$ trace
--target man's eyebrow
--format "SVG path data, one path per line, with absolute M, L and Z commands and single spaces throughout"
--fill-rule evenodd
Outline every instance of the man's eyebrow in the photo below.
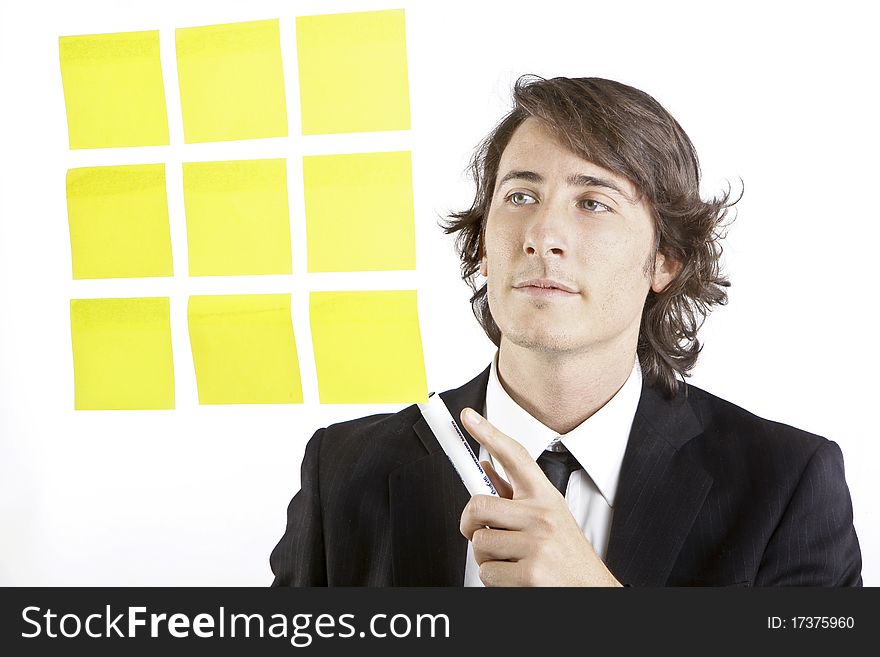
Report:
M 610 180 L 603 178 L 581 174 L 572 174 L 566 180 L 567 184 L 571 186 L 583 187 L 596 186 L 606 188 L 616 192 L 630 203 L 634 203 L 633 199 L 616 184 Z
M 502 177 L 498 184 L 499 187 L 510 180 L 518 179 L 539 184 L 544 182 L 544 178 L 540 174 L 531 171 L 517 170 L 512 170 Z
M 616 192 L 630 203 L 634 202 L 630 195 L 623 191 L 617 184 L 610 180 L 604 178 L 582 174 L 573 174 L 567 177 L 566 182 L 569 186 L 582 187 L 588 187 L 593 186 L 606 188 Z M 503 176 L 499 182 L 498 187 L 511 180 L 523 180 L 539 184 L 544 182 L 544 177 L 534 171 L 520 170 L 512 170 Z

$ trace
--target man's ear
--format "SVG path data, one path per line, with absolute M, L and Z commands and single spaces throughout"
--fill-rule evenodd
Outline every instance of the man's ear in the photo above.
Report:
M 484 243 L 484 232 L 481 231 L 480 240 L 479 250 L 480 262 L 480 274 L 484 277 L 488 277 L 488 271 L 487 258 L 485 254 Z
M 651 288 L 655 293 L 660 293 L 677 277 L 682 268 L 682 263 L 678 260 L 670 256 L 668 256 L 658 251 L 655 257 L 654 267 Z

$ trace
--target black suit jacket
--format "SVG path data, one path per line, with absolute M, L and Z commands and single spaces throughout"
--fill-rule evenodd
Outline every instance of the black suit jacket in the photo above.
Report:
M 861 558 L 840 449 L 833 441 L 757 416 L 691 385 L 687 394 L 668 401 L 652 386 L 644 385 L 623 460 L 605 564 L 620 582 L 635 586 L 724 585 L 778 585 L 861 586 Z M 307 445 L 302 465 L 301 488 L 289 505 L 286 531 L 269 558 L 276 585 L 462 586 L 468 542 L 459 531 L 460 515 L 470 496 L 415 405 L 394 414 L 376 415 L 329 426 L 316 432 Z M 483 409 L 490 368 L 467 384 L 441 394 L 456 421 L 465 406 Z M 480 446 L 468 436 L 475 453 Z

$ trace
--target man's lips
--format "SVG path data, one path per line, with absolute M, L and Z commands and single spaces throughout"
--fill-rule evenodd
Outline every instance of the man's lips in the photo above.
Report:
M 514 288 L 533 295 L 546 296 L 573 296 L 578 294 L 577 289 L 563 283 L 550 279 L 531 279 L 515 284 Z

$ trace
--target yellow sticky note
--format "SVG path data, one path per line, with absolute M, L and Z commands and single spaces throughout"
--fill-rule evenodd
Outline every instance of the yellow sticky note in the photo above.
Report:
M 164 164 L 92 167 L 68 170 L 66 182 L 68 215 L 71 243 L 73 279 L 173 276 L 173 268 Z
M 308 272 L 396 270 L 415 269 L 415 234 L 410 151 L 342 155 L 308 156 L 303 158 L 304 192 L 306 216 Z
M 262 295 L 191 296 L 188 305 L 189 330 L 200 404 L 287 404 L 303 402 L 300 373 L 292 325 L 289 294 L 268 294 Z
M 277 137 L 286 137 L 288 133 L 285 93 L 281 53 L 279 24 L 278 19 L 177 29 L 176 40 L 178 72 L 185 143 L 191 143 Z
M 230 275 L 290 274 L 292 270 L 286 164 L 284 159 L 183 163 L 184 199 L 188 240 L 189 272 L 191 276 Z
M 75 387 L 75 410 L 146 409 L 174 409 L 175 395 L 170 325 L 169 298 L 100 298 L 96 299 L 72 299 L 70 305 Z
M 303 134 L 343 133 L 410 129 L 410 116 L 404 10 L 366 12 L 297 17 L 296 26 Z
M 311 292 L 310 297 L 310 322 L 321 403 L 407 403 L 427 400 L 427 388 L 417 309 L 417 296 L 415 290 L 389 291 Z
M 70 149 L 78 149 L 162 145 L 169 144 L 169 137 L 158 31 L 133 32 L 59 37 L 61 73 L 67 113 Z

